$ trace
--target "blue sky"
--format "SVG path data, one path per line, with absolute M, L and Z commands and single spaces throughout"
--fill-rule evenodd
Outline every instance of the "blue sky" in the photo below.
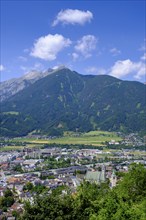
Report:
M 124 80 L 135 80 L 145 82 L 145 62 L 146 56 L 145 45 L 146 41 L 145 22 L 145 1 L 140 0 L 126 1 L 90 1 L 86 0 L 70 1 L 30 1 L 13 1 L 1 0 L 1 62 L 0 67 L 1 81 L 21 76 L 34 69 L 43 71 L 49 68 L 56 68 L 57 66 L 64 65 L 82 74 L 108 74 Z

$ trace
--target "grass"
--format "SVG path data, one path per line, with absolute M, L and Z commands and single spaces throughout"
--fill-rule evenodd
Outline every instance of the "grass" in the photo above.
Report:
M 113 132 L 95 131 L 91 131 L 91 132 L 81 134 L 80 136 L 73 136 L 73 133 L 72 136 L 70 134 L 63 137 L 48 140 L 36 139 L 30 139 L 24 138 L 16 139 L 13 141 L 23 142 L 27 142 L 33 144 L 47 144 L 51 143 L 62 144 L 67 144 L 82 145 L 80 144 L 89 145 L 98 146 L 102 146 L 106 143 L 104 142 L 108 142 L 112 140 L 119 141 L 122 139 Z
M 114 132 L 102 131 L 92 131 L 82 134 L 85 136 L 96 136 L 100 135 L 105 136 L 103 135 L 107 135 L 111 136 L 116 134 Z
M 26 146 L 19 146 L 21 145 L 17 146 L 18 145 L 14 146 L 10 146 L 0 147 L 0 152 L 7 151 L 13 151 L 17 150 L 21 150 Z M 30 148 L 37 148 L 35 147 L 39 148 L 43 146 L 39 144 L 37 144 L 37 145 L 32 143 L 29 144 L 25 147 Z
M 11 111 L 7 112 L 3 112 L 2 114 L 7 115 L 11 114 L 12 115 L 19 115 L 19 112 Z
M 24 147 L 22 146 L 4 146 L 6 147 L 1 147 L 0 150 L 0 152 L 7 151 L 16 150 L 20 150 Z

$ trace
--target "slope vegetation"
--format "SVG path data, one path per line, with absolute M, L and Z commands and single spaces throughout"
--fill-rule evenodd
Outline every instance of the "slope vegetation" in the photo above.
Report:
M 1 136 L 21 136 L 33 131 L 33 132 L 50 134 L 61 134 L 59 133 L 65 130 L 80 131 L 99 130 L 118 131 L 132 132 L 145 130 L 145 119 L 146 115 L 145 102 L 145 85 L 141 83 L 137 82 L 123 81 L 110 76 L 103 75 L 99 76 L 94 76 L 88 75 L 84 76 L 77 73 L 66 68 L 64 68 L 53 73 L 37 81 L 8 99 L 8 100 L 2 103 L 1 108 Z

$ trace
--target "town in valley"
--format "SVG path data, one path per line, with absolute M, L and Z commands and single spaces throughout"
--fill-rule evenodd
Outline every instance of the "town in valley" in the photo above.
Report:
M 111 140 L 102 144 L 101 146 L 73 144 L 54 144 L 56 143 L 46 144 L 49 139 L 55 141 L 58 137 L 37 136 L 35 144 L 31 145 L 30 137 L 9 139 L 10 138 L 1 138 L 1 144 L 0 148 L 1 152 L 0 157 L 0 196 L 3 196 L 8 189 L 12 191 L 14 196 L 14 200 L 11 206 L 7 208 L 6 213 L 7 219 L 13 218 L 13 213 L 17 212 L 19 213 L 23 212 L 23 206 L 26 201 L 33 202 L 33 198 L 39 191 L 40 195 L 45 190 L 48 195 L 55 189 L 60 188 L 63 194 L 67 193 L 68 188 L 73 193 L 75 193 L 78 186 L 84 181 L 88 181 L 92 183 L 100 184 L 104 182 L 108 182 L 110 188 L 114 188 L 122 176 L 122 173 L 128 173 L 129 165 L 133 163 L 141 163 L 146 167 L 146 155 L 144 139 L 134 133 L 127 135 L 123 135 L 122 133 L 118 133 L 119 141 Z M 71 134 L 78 137 L 82 134 Z M 1 210 L 1 215 L 6 212 Z M 25 141 L 28 138 L 29 142 Z M 44 140 L 46 143 L 42 144 Z

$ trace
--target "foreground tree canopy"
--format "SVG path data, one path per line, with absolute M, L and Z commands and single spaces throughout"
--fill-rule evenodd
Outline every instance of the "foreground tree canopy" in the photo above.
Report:
M 76 194 L 72 194 L 68 190 L 66 195 L 62 195 L 61 190 L 55 190 L 49 195 L 40 195 L 35 198 L 33 205 L 28 202 L 25 205 L 25 210 L 23 214 L 20 219 L 23 220 L 73 220 L 122 220 L 146 220 L 146 170 L 143 165 L 139 164 L 132 164 L 130 167 L 129 172 L 121 179 L 116 187 L 112 189 L 109 188 L 108 183 L 104 183 L 100 185 L 92 184 L 88 182 L 83 182 L 78 188 Z

